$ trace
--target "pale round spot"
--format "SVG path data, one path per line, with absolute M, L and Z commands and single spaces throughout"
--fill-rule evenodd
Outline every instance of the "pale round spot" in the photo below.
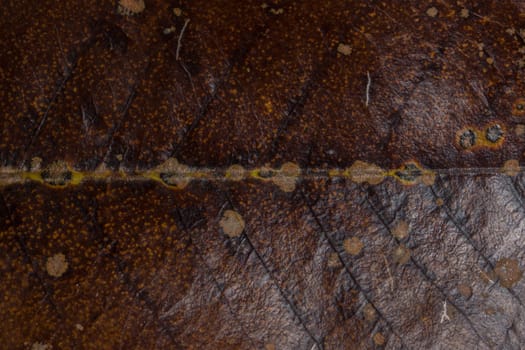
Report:
M 457 289 L 460 294 L 467 299 L 469 299 L 472 295 L 472 289 L 469 285 L 465 284 L 462 283 L 457 286 Z
M 384 345 L 386 341 L 384 336 L 379 332 L 378 332 L 374 334 L 373 339 L 374 343 L 378 346 L 382 346 Z
M 350 45 L 342 43 L 339 43 L 338 47 L 337 48 L 337 52 L 338 52 L 343 55 L 347 56 L 351 54 L 352 52 L 352 48 Z
M 242 217 L 238 212 L 231 210 L 226 210 L 223 215 L 222 219 L 220 220 L 219 224 L 225 234 L 230 237 L 239 237 L 243 232 L 245 227 L 245 223 Z
M 517 124 L 515 128 L 515 133 L 517 136 L 521 136 L 525 135 L 525 124 Z
M 439 206 L 443 206 L 444 204 L 444 200 L 441 198 L 437 198 L 436 201 L 436 205 Z
M 287 192 L 294 192 L 298 178 L 301 172 L 300 167 L 296 163 L 288 162 L 283 164 L 281 168 L 272 179 L 273 183 L 279 187 L 282 191 Z
M 341 262 L 337 253 L 332 253 L 328 256 L 328 260 L 327 264 L 329 268 L 337 268 L 342 266 L 341 263 Z
M 402 220 L 397 223 L 397 224 L 392 231 L 392 235 L 398 239 L 401 240 L 407 237 L 408 235 L 409 229 L 409 225 L 406 221 Z
M 399 246 L 395 248 L 393 255 L 394 261 L 399 264 L 402 265 L 406 264 L 410 259 L 411 255 L 410 251 L 407 247 L 403 245 L 399 245 Z
M 46 270 L 49 275 L 53 277 L 60 277 L 67 271 L 68 267 L 68 263 L 64 254 L 60 253 L 58 253 L 53 256 L 48 258 L 46 262 Z
M 234 181 L 241 181 L 245 176 L 246 171 L 245 170 L 241 165 L 236 164 L 231 166 L 226 170 L 226 171 L 225 175 L 227 179 Z
M 353 237 L 344 240 L 343 245 L 345 251 L 354 256 L 359 254 L 364 246 L 364 245 L 358 237 Z
M 37 171 L 41 169 L 41 165 L 43 160 L 39 157 L 34 157 L 31 159 L 31 163 L 30 167 L 31 171 Z
M 435 17 L 438 15 L 438 9 L 435 7 L 431 7 L 427 9 L 426 14 L 429 16 L 434 18 Z
M 502 258 L 497 262 L 495 267 L 494 272 L 498 279 L 500 284 L 504 287 L 511 288 L 522 278 L 523 272 L 519 267 L 519 263 L 517 259 Z
M 434 172 L 430 171 L 425 171 L 427 172 L 424 172 L 420 179 L 422 184 L 429 186 L 430 186 L 434 185 L 436 177 L 436 175 Z
M 374 307 L 369 303 L 365 305 L 365 306 L 363 309 L 363 314 L 366 320 L 370 322 L 375 320 L 377 316 L 377 313 Z
M 180 17 L 182 14 L 182 9 L 178 8 L 174 8 L 173 11 L 174 15 L 178 17 Z
M 513 159 L 511 160 L 507 160 L 504 164 L 502 168 L 502 172 L 507 175 L 513 177 L 518 175 L 520 171 L 520 167 L 519 162 L 518 160 Z
M 75 323 L 75 328 L 80 331 L 83 331 L 84 329 L 84 328 L 81 324 L 77 323 L 76 325 Z
M 32 350 L 51 350 L 52 348 L 52 346 L 48 344 L 44 343 L 36 342 L 32 344 L 31 349 Z
M 129 16 L 131 15 L 135 15 L 141 13 L 145 8 L 145 4 L 144 0 L 119 0 L 118 9 L 118 13 L 121 15 Z
M 380 183 L 384 180 L 385 176 L 385 171 L 379 167 L 379 166 L 361 161 L 358 160 L 354 162 L 352 166 L 346 171 L 352 181 L 359 183 L 367 182 L 372 185 L 376 185 Z
M 460 12 L 460 17 L 463 18 L 468 18 L 470 14 L 469 10 L 465 8 L 463 8 Z

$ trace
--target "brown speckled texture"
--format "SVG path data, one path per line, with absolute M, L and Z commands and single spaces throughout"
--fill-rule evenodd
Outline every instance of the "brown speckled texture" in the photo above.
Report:
M 525 176 L 520 166 L 525 160 L 525 85 L 525 4 L 519 0 L 455 1 L 206 1 L 144 0 L 145 10 L 135 13 L 118 11 L 118 1 L 3 1 L 0 28 L 0 281 L 0 349 L 521 349 L 525 341 L 525 248 Z M 8 181 L 13 168 L 28 172 L 30 164 L 61 165 L 59 176 L 67 166 L 84 174 L 99 169 L 126 174 L 144 174 L 167 161 L 177 169 L 232 169 L 229 179 L 184 180 L 179 189 L 140 177 L 87 177 L 80 185 L 66 178 L 54 187 L 31 181 Z M 340 176 L 302 177 L 304 168 L 320 172 L 348 168 L 374 171 Z M 265 181 L 246 175 L 254 168 L 291 175 Z M 436 170 L 410 181 L 411 171 Z M 235 174 L 241 164 L 248 173 Z

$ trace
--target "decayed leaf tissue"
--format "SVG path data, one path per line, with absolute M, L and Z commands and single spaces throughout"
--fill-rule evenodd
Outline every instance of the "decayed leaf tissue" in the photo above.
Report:
M 525 2 L 519 0 L 263 1 L 172 0 L 2 1 L 0 24 L 0 349 L 522 349 L 525 345 L 525 173 Z

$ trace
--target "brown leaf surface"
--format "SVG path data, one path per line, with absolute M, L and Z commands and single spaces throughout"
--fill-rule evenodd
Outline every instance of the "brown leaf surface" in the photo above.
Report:
M 525 5 L 520 1 L 265 1 L 10 1 L 3 1 L 0 22 L 0 271 L 0 347 L 8 349 L 459 349 L 520 349 L 525 341 L 524 287 L 525 222 L 524 131 Z

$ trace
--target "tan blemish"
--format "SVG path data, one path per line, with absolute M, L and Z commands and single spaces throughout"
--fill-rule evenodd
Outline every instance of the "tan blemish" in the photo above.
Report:
M 369 303 L 368 303 L 364 306 L 363 311 L 364 319 L 370 322 L 374 321 L 376 319 L 377 315 L 375 308 Z
M 460 13 L 460 17 L 463 18 L 468 18 L 470 14 L 468 9 L 464 8 L 462 9 L 461 9 Z
M 272 343 L 267 344 L 265 346 L 265 350 L 276 350 L 276 348 L 274 344 Z
M 385 177 L 385 171 L 379 167 L 379 166 L 361 161 L 358 160 L 354 162 L 352 166 L 345 171 L 352 181 L 359 183 L 367 182 L 372 185 L 376 185 L 381 183 Z
M 233 181 L 241 181 L 245 176 L 246 171 L 245 170 L 241 165 L 236 164 L 231 166 L 227 169 L 227 170 L 225 174 L 226 178 Z
M 486 59 L 486 62 L 491 65 L 494 63 L 494 59 L 491 57 L 490 57 Z
M 513 177 L 517 176 L 520 172 L 520 168 L 519 161 L 514 159 L 510 159 L 512 160 L 507 160 L 504 164 L 502 168 L 502 172 L 507 175 Z
M 521 136 L 525 135 L 525 124 L 517 124 L 515 128 L 515 133 L 517 136 Z
M 49 275 L 53 277 L 60 277 L 67 271 L 68 267 L 68 263 L 64 254 L 60 253 L 58 253 L 53 256 L 48 258 L 46 262 L 46 270 Z
M 408 235 L 409 226 L 407 222 L 403 220 L 399 221 L 392 231 L 392 235 L 398 239 L 401 239 L 399 240 L 406 238 Z
M 352 47 L 349 45 L 343 43 L 339 43 L 338 47 L 337 48 L 337 52 L 338 52 L 343 55 L 347 56 L 351 54 L 352 52 Z
M 117 11 L 120 15 L 127 16 L 135 15 L 140 13 L 144 11 L 145 7 L 145 3 L 144 0 L 119 0 Z
M 524 272 L 520 270 L 518 260 L 506 258 L 501 258 L 496 264 L 494 271 L 495 274 L 499 280 L 499 282 L 503 287 L 508 288 L 512 288 L 522 277 L 523 273 Z
M 37 171 L 41 169 L 41 165 L 43 160 L 39 157 L 34 157 L 31 159 L 31 163 L 30 167 L 31 171 Z
M 427 9 L 426 14 L 429 16 L 434 18 L 435 17 L 438 15 L 438 9 L 435 7 L 431 7 Z
M 328 257 L 328 264 L 327 262 L 328 267 L 333 268 L 337 268 L 342 266 L 341 263 L 341 262 L 337 253 L 331 253 Z
M 84 328 L 81 324 L 77 323 L 76 325 L 75 323 L 75 328 L 79 331 L 83 331 L 84 329 Z
M 458 292 L 464 297 L 467 299 L 469 299 L 472 295 L 472 289 L 469 285 L 465 284 L 459 284 L 457 287 Z
M 436 205 L 439 206 L 443 206 L 444 204 L 444 200 L 441 198 L 437 198 L 436 201 Z
M 182 9 L 177 7 L 178 8 L 174 8 L 173 11 L 174 15 L 178 17 L 180 17 L 182 14 Z
M 492 316 L 496 314 L 496 310 L 494 308 L 490 307 L 489 307 L 484 310 L 484 311 L 486 315 Z
M 410 260 L 411 254 L 410 250 L 405 246 L 403 245 L 398 245 L 400 246 L 396 247 L 393 253 L 393 257 L 395 262 L 401 265 L 405 264 Z
M 265 108 L 268 113 L 272 113 L 273 111 L 273 106 L 271 101 L 266 101 L 264 104 Z
M 288 162 L 283 164 L 281 168 L 272 179 L 273 183 L 277 185 L 282 191 L 287 192 L 294 192 L 299 175 L 300 177 L 301 169 L 296 163 Z
M 222 219 L 220 220 L 219 224 L 225 234 L 230 237 L 239 237 L 243 232 L 245 227 L 245 223 L 242 217 L 238 212 L 231 210 L 226 210 L 223 215 Z
M 345 251 L 354 256 L 359 254 L 364 246 L 360 239 L 356 237 L 352 237 L 344 240 L 343 245 Z
M 421 177 L 420 179 L 422 184 L 429 186 L 430 186 L 434 185 L 436 177 L 436 176 L 435 172 L 429 171 L 425 171 Z
M 279 15 L 284 13 L 284 9 L 283 8 L 275 9 L 271 8 L 273 9 L 270 9 L 270 12 L 275 15 Z
M 383 333 L 378 332 L 374 334 L 373 339 L 374 343 L 378 346 L 383 346 L 385 343 L 385 337 L 381 334 Z
M 32 350 L 51 350 L 53 347 L 51 345 L 43 343 L 37 342 L 36 342 L 32 344 L 31 349 Z

